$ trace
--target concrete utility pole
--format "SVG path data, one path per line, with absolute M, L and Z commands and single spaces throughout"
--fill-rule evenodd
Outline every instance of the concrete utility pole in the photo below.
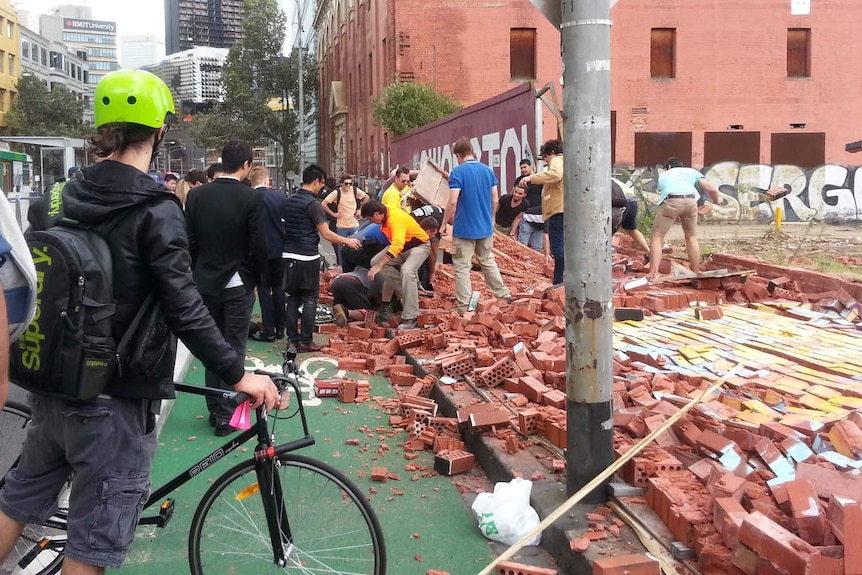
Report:
M 563 0 L 560 26 L 564 70 L 563 107 L 565 257 L 567 377 L 567 491 L 571 496 L 613 463 L 612 362 L 612 327 L 613 319 L 611 265 L 610 206 L 611 141 L 610 134 L 610 0 Z M 588 503 L 603 502 L 607 496 L 605 483 L 583 500 Z

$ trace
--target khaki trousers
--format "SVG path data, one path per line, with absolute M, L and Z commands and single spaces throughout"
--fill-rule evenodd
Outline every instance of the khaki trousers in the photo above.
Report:
M 392 287 L 401 300 L 403 308 L 401 316 L 403 320 L 417 319 L 419 313 L 418 296 L 418 270 L 428 257 L 431 248 L 430 243 L 426 242 L 401 252 L 397 257 L 383 266 L 380 273 L 388 285 Z M 371 260 L 372 267 L 390 257 L 384 249 Z M 387 291 L 384 287 L 384 296 Z
M 463 311 L 468 307 L 472 291 L 470 272 L 474 253 L 482 270 L 487 288 L 497 297 L 503 299 L 510 297 L 510 290 L 504 285 L 492 251 L 493 243 L 493 236 L 481 239 L 473 240 L 458 238 L 453 238 L 453 245 L 455 252 L 453 256 L 453 264 L 455 275 L 455 293 L 459 309 Z

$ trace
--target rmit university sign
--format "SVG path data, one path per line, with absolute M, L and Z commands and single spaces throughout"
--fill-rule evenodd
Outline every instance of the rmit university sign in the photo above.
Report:
M 79 31 L 89 31 L 109 33 L 116 33 L 116 22 L 100 21 L 82 19 L 68 18 L 64 18 L 64 29 Z

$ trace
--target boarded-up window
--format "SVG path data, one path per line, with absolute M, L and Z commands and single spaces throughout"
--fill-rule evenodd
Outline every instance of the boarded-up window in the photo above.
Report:
M 656 78 L 675 78 L 675 49 L 676 29 L 672 28 L 653 28 L 651 31 L 651 57 L 650 61 L 651 73 L 651 77 Z
M 512 28 L 510 31 L 510 78 L 513 80 L 534 80 L 536 77 L 536 28 Z
M 651 167 L 664 164 L 669 157 L 678 157 L 686 165 L 690 165 L 692 154 L 692 132 L 637 132 L 635 136 L 635 167 Z
M 760 164 L 760 132 L 729 131 L 731 132 L 706 132 L 704 136 L 704 166 L 710 166 L 725 161 L 733 161 L 746 164 Z
M 825 164 L 825 133 L 779 133 L 771 135 L 771 164 L 785 164 L 794 165 L 804 169 L 811 169 Z
M 811 29 L 790 28 L 787 34 L 787 77 L 811 77 L 811 58 L 810 51 Z

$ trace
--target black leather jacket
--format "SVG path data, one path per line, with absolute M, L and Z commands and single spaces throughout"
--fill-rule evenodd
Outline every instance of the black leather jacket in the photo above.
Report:
M 79 172 L 65 186 L 62 196 L 63 211 L 66 218 L 94 227 L 103 234 L 112 251 L 114 296 L 118 303 L 114 332 L 118 342 L 148 295 L 153 292 L 161 310 L 147 316 L 140 330 L 147 333 L 141 348 L 133 351 L 147 363 L 133 366 L 106 388 L 105 393 L 119 397 L 146 399 L 174 397 L 172 382 L 176 348 L 175 341 L 168 330 L 180 339 L 206 368 L 217 373 L 228 384 L 236 384 L 244 374 L 244 361 L 225 340 L 203 303 L 192 277 L 183 210 L 177 197 L 146 174 L 131 166 L 110 160 L 104 160 Z

